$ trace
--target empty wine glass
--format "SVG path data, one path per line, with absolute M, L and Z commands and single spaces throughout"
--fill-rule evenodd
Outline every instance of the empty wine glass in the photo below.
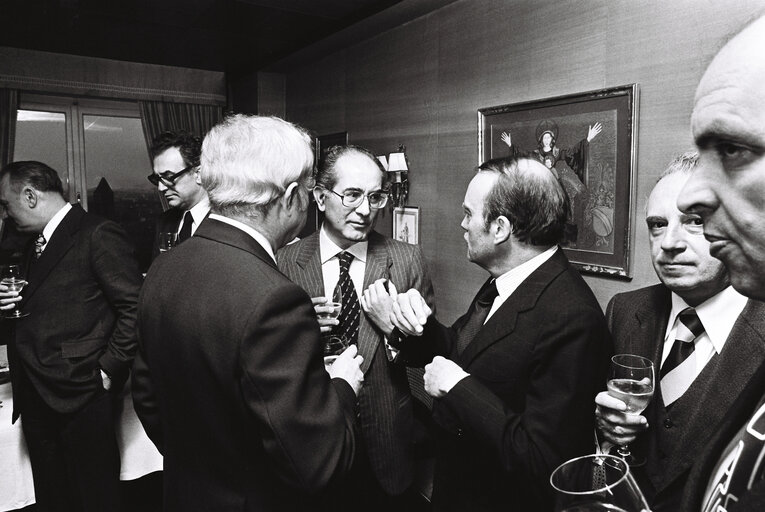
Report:
M 27 281 L 22 276 L 19 265 L 8 265 L 3 268 L 0 280 L 0 284 L 6 287 L 8 291 L 13 292 L 20 293 L 23 288 L 27 285 Z M 26 317 L 29 313 L 22 312 L 18 307 L 18 303 L 16 303 L 13 310 L 3 312 L 2 315 L 4 318 L 15 319 Z
M 173 232 L 160 232 L 159 249 L 160 252 L 165 252 L 171 249 L 177 245 L 177 233 Z
M 621 458 L 610 455 L 588 455 L 569 460 L 554 470 L 549 480 L 555 491 L 555 512 L 650 512 L 647 502 L 630 472 L 628 464 Z
M 611 358 L 609 378 L 607 384 L 608 394 L 626 404 L 626 413 L 636 415 L 642 413 L 648 405 L 654 392 L 655 382 L 655 374 L 653 362 L 645 357 L 628 354 L 618 354 Z M 618 448 L 618 454 L 624 458 L 627 463 L 633 466 L 641 464 L 643 461 L 636 459 L 629 450 L 629 446 L 625 444 Z

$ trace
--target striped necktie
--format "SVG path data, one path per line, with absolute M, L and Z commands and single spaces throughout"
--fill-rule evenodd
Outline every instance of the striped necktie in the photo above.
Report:
M 696 376 L 695 341 L 703 334 L 705 330 L 694 308 L 689 307 L 682 311 L 678 316 L 675 342 L 661 368 L 661 389 L 665 406 L 669 406 L 683 395 L 685 391 L 689 388 Z
M 44 248 L 46 244 L 46 239 L 41 232 L 35 240 L 34 251 L 34 255 L 35 259 L 39 259 L 41 257 Z
M 340 264 L 340 273 L 338 282 L 335 289 L 334 296 L 341 296 L 341 311 L 338 319 L 340 323 L 337 330 L 338 335 L 344 338 L 350 344 L 357 344 L 360 316 L 360 307 L 357 294 L 349 272 L 351 262 L 355 256 L 347 252 L 342 252 L 338 257 Z

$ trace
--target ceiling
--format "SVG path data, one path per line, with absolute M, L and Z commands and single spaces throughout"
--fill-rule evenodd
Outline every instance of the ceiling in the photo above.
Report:
M 293 53 L 397 4 L 403 0 L 0 0 L 3 24 L 0 34 L 0 46 L 12 47 L 137 62 L 178 66 L 225 72 L 237 76 L 259 70 Z

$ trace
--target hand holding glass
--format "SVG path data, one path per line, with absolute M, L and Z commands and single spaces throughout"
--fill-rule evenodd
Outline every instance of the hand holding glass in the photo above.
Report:
M 325 368 L 329 368 L 337 357 L 340 354 L 348 347 L 348 343 L 342 338 L 331 333 L 322 336 L 324 361 L 325 363 Z M 321 306 L 325 309 L 317 313 L 317 317 L 325 319 L 337 319 L 341 311 L 342 306 L 340 302 L 328 302 Z
M 169 250 L 176 246 L 177 242 L 177 233 L 173 232 L 161 232 L 160 235 L 159 246 L 159 250 L 161 253 Z
M 640 356 L 627 354 L 619 354 L 612 357 L 607 387 L 609 395 L 623 402 L 627 406 L 625 413 L 637 415 L 643 412 L 652 398 L 655 384 L 654 366 L 651 360 Z M 636 465 L 642 462 L 635 459 L 630 452 L 628 445 L 621 445 L 618 450 L 618 454 L 623 457 L 628 464 Z
M 27 281 L 22 277 L 19 265 L 8 265 L 3 268 L 2 275 L 0 279 L 0 284 L 4 286 L 8 292 L 14 293 L 18 296 L 23 288 L 27 285 Z M 28 313 L 24 313 L 18 309 L 18 303 L 16 303 L 11 311 L 4 311 L 2 315 L 5 318 L 16 319 L 28 316 Z

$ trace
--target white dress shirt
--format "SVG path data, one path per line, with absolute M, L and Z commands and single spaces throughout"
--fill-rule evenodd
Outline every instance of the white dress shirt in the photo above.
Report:
M 273 249 L 271 247 L 270 243 L 265 236 L 253 228 L 239 221 L 218 214 L 210 213 L 209 218 L 228 224 L 243 231 L 252 237 L 267 252 L 274 262 L 276 262 L 276 260 Z
M 202 200 L 192 207 L 189 211 L 191 214 L 193 220 L 191 228 L 191 235 L 193 235 L 210 210 L 209 200 L 205 196 Z M 186 211 L 184 212 L 177 228 L 177 233 L 180 233 L 183 226 Z
M 544 263 L 552 257 L 558 249 L 556 245 L 500 276 L 496 280 L 496 286 L 498 291 L 498 295 L 495 299 L 484 323 L 491 317 L 523 282 L 536 270 Z
M 333 242 L 326 233 L 323 224 L 319 236 L 321 265 L 324 285 L 325 295 L 331 300 L 335 289 L 339 280 L 340 268 L 338 255 L 344 251 L 353 255 L 354 257 L 350 264 L 349 273 L 358 297 L 362 297 L 368 245 L 368 241 L 358 242 L 346 249 L 342 249 Z
M 734 324 L 746 305 L 747 298 L 736 291 L 731 285 L 727 288 L 694 308 L 705 330 L 703 334 L 695 341 L 695 357 L 696 365 L 694 378 L 698 376 L 715 353 L 720 354 Z M 661 363 L 667 358 L 674 343 L 679 320 L 677 316 L 689 306 L 683 299 L 673 292 L 671 295 L 672 305 L 665 335 Z M 660 366 L 655 370 L 659 371 Z
M 45 244 L 42 247 L 42 251 L 44 251 L 53 234 L 66 215 L 68 214 L 72 207 L 72 204 L 66 203 L 49 221 L 44 228 L 42 232 L 43 236 L 45 240 Z

